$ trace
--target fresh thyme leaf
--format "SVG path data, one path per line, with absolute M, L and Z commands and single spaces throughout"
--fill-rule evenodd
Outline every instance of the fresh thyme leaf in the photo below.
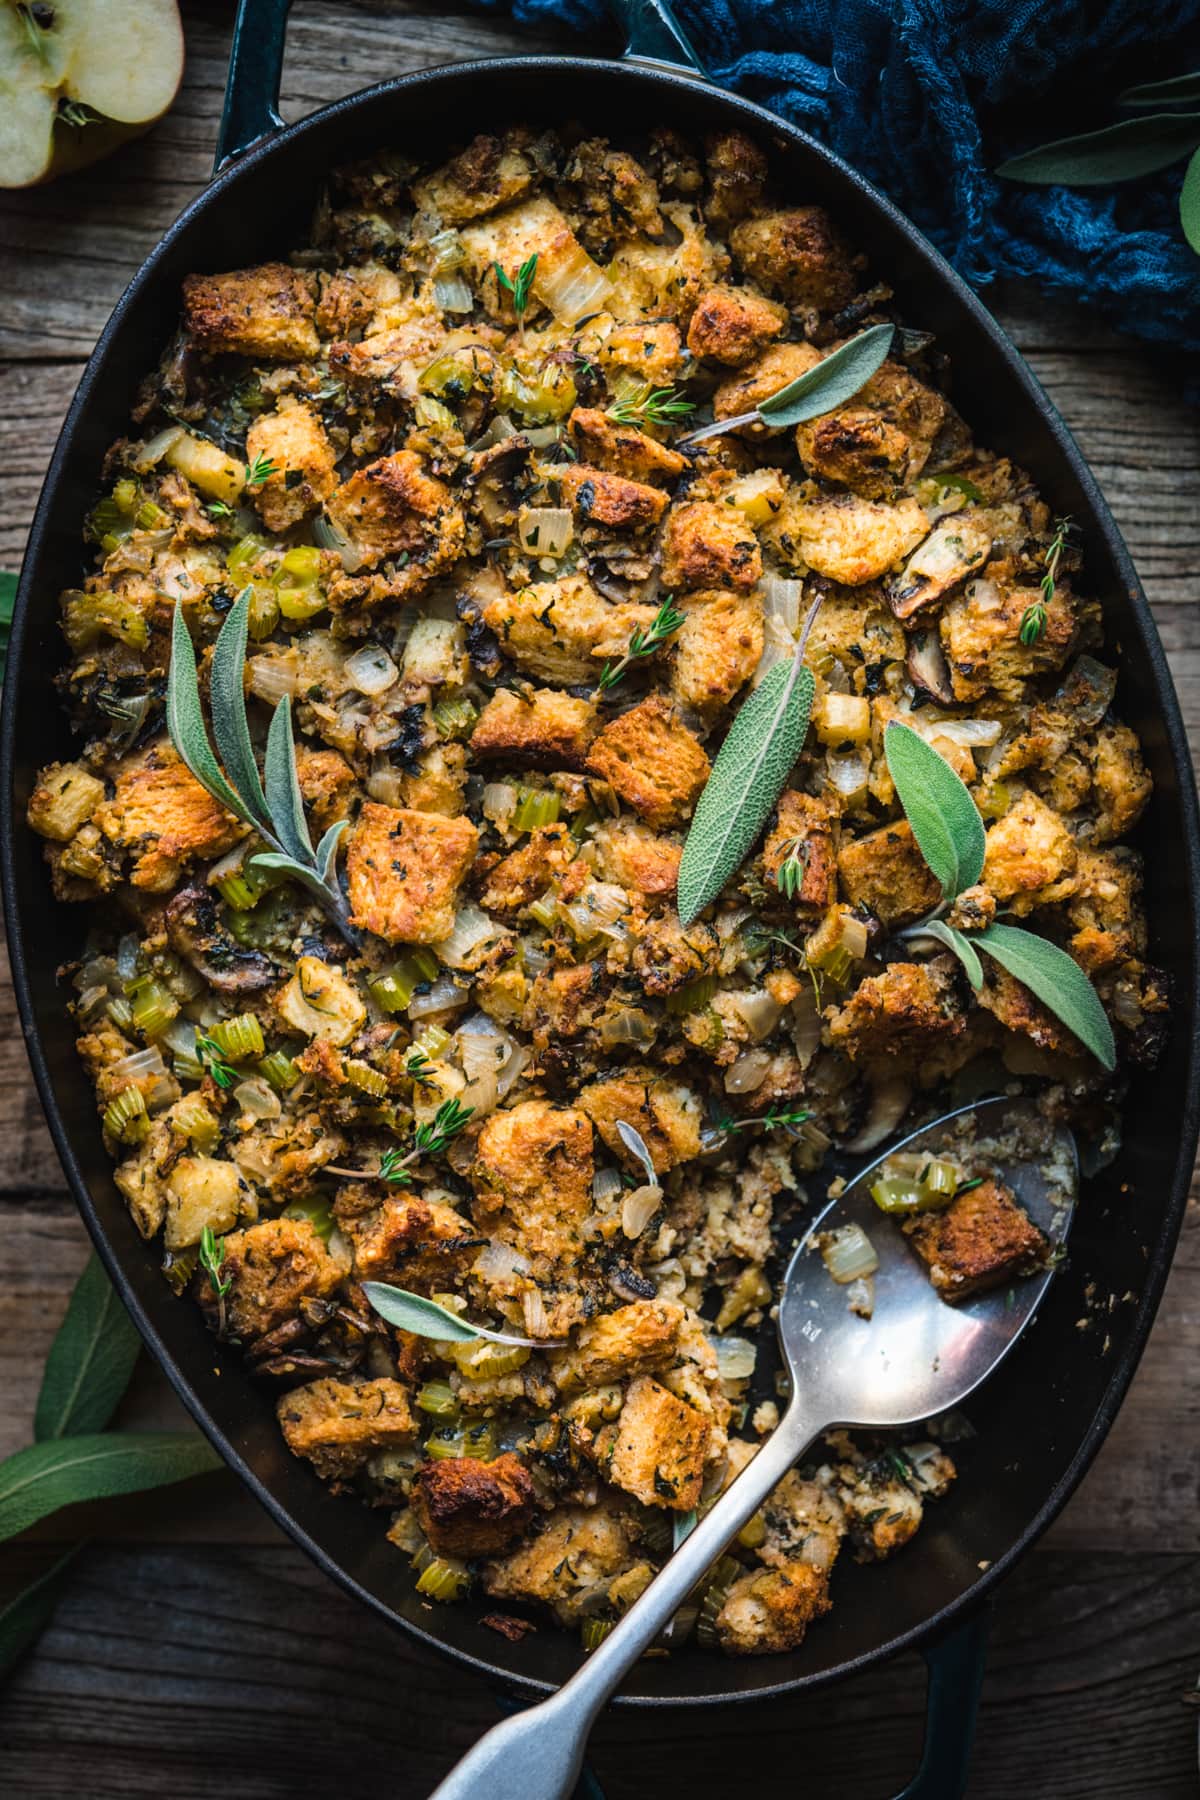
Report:
M 1046 939 L 1016 927 L 995 923 L 975 935 L 972 942 L 1024 985 L 1063 1022 L 1072 1033 L 1110 1072 L 1115 1066 L 1116 1048 L 1111 1026 L 1090 979 L 1069 954 Z
M 945 489 L 950 489 L 963 493 L 972 503 L 981 503 L 984 499 L 983 491 L 972 481 L 963 475 L 947 471 L 936 471 L 929 477 Z
M 678 440 L 680 446 L 693 445 L 747 424 L 761 423 L 774 428 L 789 427 L 830 412 L 852 398 L 886 361 L 896 331 L 893 325 L 883 324 L 870 327 L 826 356 L 812 368 L 771 395 L 751 411 L 718 421 Z
M 801 891 L 808 864 L 808 851 L 806 843 L 798 837 L 791 845 L 776 874 L 776 884 L 780 893 L 788 900 L 794 900 Z
M 93 1253 L 74 1287 L 66 1312 L 47 1357 L 34 1419 L 34 1437 L 39 1441 L 104 1430 L 127 1387 L 141 1344 L 140 1336 L 98 1258 Z
M 469 1342 L 482 1338 L 498 1343 L 526 1347 L 556 1345 L 559 1340 L 539 1340 L 498 1331 L 470 1323 L 433 1301 L 386 1283 L 369 1281 L 362 1284 L 362 1290 L 374 1310 L 390 1324 L 418 1336 L 442 1341 Z
M 405 1166 L 405 1160 L 398 1149 L 392 1148 L 382 1154 L 376 1178 L 393 1185 L 411 1185 L 413 1178 Z
M 1036 643 L 1044 631 L 1047 620 L 1047 610 L 1045 602 L 1039 600 L 1026 607 L 1020 623 L 1018 636 L 1022 645 L 1028 647 Z
M 219 518 L 232 516 L 233 509 L 226 502 L 215 500 L 206 503 L 206 510 L 212 517 Z
M 1044 563 L 1045 572 L 1040 582 L 1041 599 L 1030 604 L 1024 611 L 1019 629 L 1019 642 L 1028 647 L 1037 642 L 1045 629 L 1048 617 L 1048 608 L 1054 598 L 1060 561 L 1068 543 L 1073 522 L 1069 515 L 1055 519 L 1053 537 L 1045 552 Z
M 463 1130 L 473 1116 L 474 1108 L 461 1106 L 457 1099 L 449 1099 L 439 1108 L 433 1120 L 420 1126 L 414 1136 L 414 1155 L 438 1155 L 451 1140 Z
M 981 815 L 964 783 L 939 754 L 912 728 L 894 720 L 887 726 L 884 737 L 885 759 L 922 856 L 942 887 L 944 899 L 951 899 L 979 880 L 985 855 L 985 832 Z
M 198 1258 L 200 1265 L 207 1275 L 214 1293 L 219 1297 L 226 1295 L 231 1287 L 231 1278 L 222 1276 L 221 1272 L 225 1257 L 224 1238 L 217 1239 L 210 1225 L 206 1224 L 202 1227 L 199 1245 Z
M 266 481 L 279 472 L 278 465 L 268 456 L 261 453 L 254 458 L 253 462 L 246 465 L 245 474 L 245 486 L 253 488 L 263 485 Z
M 405 1072 L 418 1086 L 431 1086 L 432 1063 L 424 1051 L 412 1050 L 405 1062 Z
M 238 1079 L 236 1070 L 225 1061 L 219 1046 L 208 1034 L 198 1032 L 196 1038 L 197 1057 L 206 1071 L 221 1090 L 228 1091 Z
M 995 171 L 998 177 L 1036 185 L 1099 186 L 1152 174 L 1190 155 L 1200 144 L 1200 112 L 1179 111 L 1128 118 L 1098 130 L 1049 142 L 1004 162 Z
M 687 399 L 682 390 L 673 387 L 653 388 L 647 384 L 640 392 L 615 402 L 607 411 L 606 416 L 615 423 L 646 424 L 666 424 L 673 420 L 687 417 L 696 410 L 694 403 Z
M 497 261 L 493 264 L 500 286 L 511 294 L 514 313 L 523 329 L 524 316 L 528 303 L 531 286 L 538 263 L 538 253 L 534 252 L 519 268 L 514 277 L 510 277 Z
M 674 608 L 673 597 L 668 596 L 661 606 L 655 618 L 644 632 L 640 627 L 631 634 L 625 654 L 615 663 L 606 662 L 597 685 L 597 692 L 602 695 L 616 685 L 633 662 L 652 654 L 685 623 L 685 615 Z

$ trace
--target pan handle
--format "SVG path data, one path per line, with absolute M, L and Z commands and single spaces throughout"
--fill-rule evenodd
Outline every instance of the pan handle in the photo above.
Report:
M 239 0 L 232 42 L 223 113 L 217 139 L 214 174 L 220 173 L 232 160 L 282 127 L 278 104 L 290 0 Z M 625 60 L 669 68 L 707 80 L 706 71 L 666 0 L 609 0 L 610 7 L 626 38 Z
M 947 1635 L 922 1649 L 928 1672 L 925 1737 L 918 1773 L 895 1800 L 960 1800 L 966 1792 L 980 1694 L 984 1673 L 990 1612 L 986 1605 Z

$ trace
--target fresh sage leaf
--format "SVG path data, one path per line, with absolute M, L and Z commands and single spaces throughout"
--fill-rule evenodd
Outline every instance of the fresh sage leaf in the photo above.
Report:
M 284 695 L 276 706 L 269 728 L 264 768 L 267 802 L 277 837 L 287 852 L 309 866 L 316 866 L 297 776 L 295 749 L 291 721 L 290 696 Z
M 40 1576 L 15 1595 L 0 1610 L 0 1679 L 7 1675 L 27 1649 L 38 1639 L 49 1624 L 67 1583 L 67 1575 L 82 1546 L 74 1544 Z
M 797 656 L 775 665 L 737 712 L 698 802 L 681 858 L 678 885 L 678 915 L 683 926 L 690 924 L 738 869 L 753 846 L 802 749 L 809 723 L 814 692 L 813 675 Z
M 362 1284 L 362 1290 L 374 1310 L 390 1324 L 418 1336 L 445 1341 L 471 1342 L 481 1338 L 501 1344 L 535 1348 L 558 1347 L 563 1340 L 541 1340 L 500 1332 L 471 1323 L 433 1301 L 386 1283 L 369 1281 Z
M 995 923 L 975 935 L 972 942 L 1030 990 L 1110 1072 L 1115 1067 L 1116 1053 L 1112 1028 L 1090 979 L 1068 953 L 1044 938 L 1016 927 Z
M 763 420 L 772 427 L 792 426 L 833 410 L 853 397 L 879 369 L 889 354 L 895 333 L 894 325 L 880 324 L 869 328 L 835 350 L 812 368 L 760 403 L 757 409 Z
M 211 669 L 211 706 L 214 740 L 226 773 L 258 825 L 270 828 L 270 817 L 249 733 L 245 702 L 244 683 L 251 587 L 245 587 L 223 623 L 214 648 Z
M 177 752 L 193 775 L 207 791 L 239 819 L 253 827 L 257 822 L 220 770 L 210 744 L 200 700 L 196 656 L 181 604 L 177 602 L 173 624 L 172 647 L 166 695 L 166 719 L 169 736 Z
M 1179 200 L 1180 217 L 1185 236 L 1192 249 L 1200 255 L 1200 149 L 1191 156 L 1186 172 Z
M 1200 107 L 1200 72 L 1190 72 L 1160 82 L 1144 84 L 1125 90 L 1118 96 L 1117 105 L 1122 110 L 1140 112 L 1161 109 L 1174 111 Z
M 5 669 L 8 643 L 11 628 L 19 577 L 15 574 L 5 571 L 0 571 L 0 681 L 2 681 Z
M 887 726 L 884 737 L 885 758 L 903 808 L 923 857 L 942 888 L 944 898 L 951 899 L 978 881 L 983 868 L 986 843 L 983 821 L 966 785 L 944 759 L 914 729 L 895 720 Z
M 978 992 L 983 985 L 983 972 L 979 958 L 970 939 L 963 933 L 939 919 L 930 919 L 902 934 L 905 938 L 920 937 L 932 937 L 942 943 L 956 955 L 962 964 L 973 989 Z
M 97 1433 L 60 1438 L 36 1444 L 9 1457 L 0 1468 L 0 1542 L 19 1534 L 49 1515 L 71 1505 L 153 1489 L 221 1467 L 220 1460 L 205 1439 L 193 1432 Z
M 641 1165 L 646 1175 L 647 1182 L 651 1185 L 658 1185 L 659 1178 L 654 1166 L 653 1160 L 643 1137 L 634 1127 L 624 1120 L 619 1119 L 614 1122 L 616 1130 L 622 1142 L 630 1153 Z
M 1091 133 L 1056 140 L 1006 161 L 994 171 L 1000 177 L 1037 185 L 1060 184 L 1078 186 L 1105 185 L 1154 173 L 1182 159 L 1200 146 L 1200 112 L 1178 112 L 1130 118 Z
M 126 1390 L 142 1341 L 96 1254 L 92 1254 L 76 1284 L 46 1362 L 34 1420 L 34 1436 L 40 1442 L 85 1433 L 100 1432 L 107 1425 Z
M 322 882 L 327 883 L 331 880 L 338 843 L 349 825 L 349 821 L 343 819 L 332 824 L 323 835 L 317 847 L 316 854 L 317 871 Z

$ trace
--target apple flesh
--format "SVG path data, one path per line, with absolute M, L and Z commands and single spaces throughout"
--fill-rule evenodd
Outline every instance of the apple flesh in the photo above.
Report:
M 182 76 L 185 46 L 176 0 L 0 0 L 0 187 L 26 187 L 93 162 L 154 123 L 171 106 Z

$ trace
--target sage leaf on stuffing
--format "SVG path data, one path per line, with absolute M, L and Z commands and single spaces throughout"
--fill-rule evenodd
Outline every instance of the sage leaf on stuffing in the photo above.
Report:
M 962 964 L 973 989 L 978 992 L 983 986 L 983 972 L 979 957 L 970 938 L 965 934 L 940 919 L 930 919 L 902 935 L 907 938 L 918 936 L 931 937 L 942 943 L 954 953 Z
M 944 899 L 951 899 L 978 881 L 984 865 L 986 836 L 982 818 L 966 786 L 946 761 L 913 728 L 894 721 L 887 726 L 884 738 L 885 758 L 902 806 L 924 860 L 941 885 Z
M 534 1348 L 560 1347 L 565 1340 L 536 1339 L 498 1331 L 469 1322 L 435 1302 L 387 1283 L 369 1281 L 362 1284 L 363 1293 L 374 1310 L 390 1324 L 418 1336 L 444 1341 L 471 1342 L 481 1338 L 495 1343 Z
M 973 937 L 973 942 L 1025 986 L 1055 1014 L 1108 1071 L 1115 1067 L 1116 1051 L 1111 1024 L 1089 978 L 1069 954 L 1045 938 L 1016 927 L 994 923 Z
M 886 361 L 896 331 L 892 324 L 880 324 L 866 329 L 747 412 L 714 422 L 678 439 L 679 448 L 696 444 L 748 424 L 760 423 L 775 429 L 790 427 L 829 412 L 851 399 Z

